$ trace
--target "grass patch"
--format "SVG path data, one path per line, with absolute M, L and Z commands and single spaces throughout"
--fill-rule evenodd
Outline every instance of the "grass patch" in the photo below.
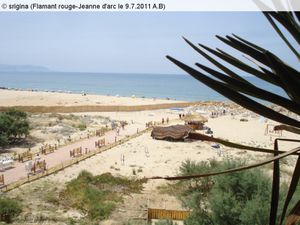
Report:
M 53 191 L 48 191 L 50 192 L 46 192 L 44 196 L 44 198 L 45 202 L 49 203 L 53 205 L 57 205 L 55 206 L 59 205 L 60 201 L 60 200 L 57 193 Z
M 80 117 L 73 115 L 75 114 L 64 114 L 54 113 L 50 113 L 49 116 L 49 118 L 56 118 L 60 121 L 65 120 L 63 119 L 68 120 L 78 120 L 79 118 Z
M 82 211 L 83 213 L 87 215 L 88 219 L 95 220 L 107 219 L 118 203 L 122 201 L 123 194 L 138 193 L 142 190 L 142 186 L 145 181 L 143 180 L 134 180 L 123 177 L 115 177 L 108 173 L 103 174 L 98 176 L 94 176 L 90 173 L 86 171 L 82 171 L 77 178 L 70 181 L 67 185 L 65 190 L 60 193 L 60 198 L 65 206 L 75 208 Z
M 14 199 L 9 198 L 5 198 L 1 197 L 0 200 L 0 221 L 3 221 L 7 223 L 11 223 L 13 219 L 14 219 L 21 213 L 22 209 L 20 202 Z
M 82 123 L 78 125 L 77 124 L 77 128 L 81 131 L 87 130 L 85 129 L 87 128 L 86 124 Z

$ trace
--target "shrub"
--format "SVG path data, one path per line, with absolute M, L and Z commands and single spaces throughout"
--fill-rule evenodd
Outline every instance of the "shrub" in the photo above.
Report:
M 58 114 L 57 117 L 58 120 L 61 121 L 64 119 L 64 116 L 60 114 Z
M 218 163 L 214 160 L 197 162 L 189 160 L 185 160 L 179 168 L 181 175 L 189 175 L 203 173 L 211 172 L 220 169 L 221 165 L 222 164 Z M 206 197 L 210 191 L 212 187 L 213 183 L 213 178 L 211 177 L 205 177 L 201 179 L 192 179 L 187 181 L 181 182 L 184 185 L 188 185 L 188 189 L 190 193 L 191 192 L 195 189 L 198 193 L 199 188 L 201 191 L 201 197 Z
M 14 218 L 18 216 L 21 212 L 21 206 L 18 201 L 12 199 L 6 198 L 0 198 L 0 220 L 5 222 L 7 223 L 11 223 Z
M 16 138 L 20 138 L 24 136 L 26 137 L 29 133 L 29 124 L 26 113 L 15 109 L 11 109 L 7 111 L 0 113 L 0 147 L 3 147 L 10 143 L 13 143 Z
M 81 131 L 87 130 L 85 129 L 87 128 L 86 124 L 80 123 L 82 124 L 80 124 L 76 127 Z
M 155 221 L 155 225 L 176 225 L 178 224 L 170 220 L 160 220 L 156 222 Z
M 205 178 L 196 179 L 198 185 L 190 186 L 191 181 L 180 181 L 181 185 L 185 185 L 185 189 L 181 194 L 181 199 L 186 206 L 192 209 L 192 213 L 184 223 L 188 225 L 204 225 L 215 224 L 230 225 L 232 224 L 247 225 L 253 224 L 258 225 L 264 225 L 269 223 L 269 214 L 270 206 L 269 202 L 271 198 L 271 178 L 261 169 L 252 169 L 246 171 L 227 174 L 222 176 L 210 177 L 212 183 L 209 189 L 203 189 L 206 183 Z M 199 163 L 191 161 L 187 161 L 182 164 L 180 170 L 184 175 L 194 173 L 192 172 L 202 173 L 207 171 L 222 170 L 233 168 L 245 165 L 245 161 L 235 160 L 226 160 L 224 161 L 211 163 Z M 286 184 L 282 183 L 281 187 L 280 208 L 282 208 L 283 202 L 283 197 L 286 196 Z M 292 202 L 293 204 L 300 196 L 299 185 Z
M 71 207 L 76 208 L 82 211 L 88 215 L 87 219 L 94 220 L 99 220 L 108 218 L 111 213 L 115 208 L 117 204 L 122 201 L 122 195 L 134 192 L 138 192 L 142 189 L 142 185 L 144 181 L 136 180 L 132 180 L 122 177 L 115 177 L 108 173 L 103 174 L 98 176 L 94 176 L 90 173 L 86 171 L 82 171 L 77 178 L 72 180 L 68 183 L 66 188 L 60 195 L 62 201 L 67 207 Z

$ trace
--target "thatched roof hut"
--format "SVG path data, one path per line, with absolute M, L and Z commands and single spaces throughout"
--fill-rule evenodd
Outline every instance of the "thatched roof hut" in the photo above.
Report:
M 190 126 L 192 129 L 197 130 L 203 129 L 203 127 L 204 123 L 208 121 L 208 119 L 201 115 L 197 113 L 190 113 L 192 114 L 188 114 L 184 117 L 185 125 L 186 125 Z
M 193 120 L 193 122 L 204 123 L 208 121 L 209 120 L 205 117 L 197 113 L 193 113 L 185 115 L 184 120 L 184 121 L 188 122 L 192 122 Z
M 162 127 L 154 127 L 151 133 L 151 135 L 154 139 L 163 140 L 173 140 L 171 141 L 178 140 L 183 140 L 188 137 L 189 133 L 194 130 L 189 126 L 185 125 L 172 125 L 174 126 Z

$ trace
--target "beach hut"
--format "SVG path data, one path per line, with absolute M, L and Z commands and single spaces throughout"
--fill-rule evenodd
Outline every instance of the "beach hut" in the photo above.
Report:
M 172 125 L 174 126 L 162 127 L 154 127 L 151 133 L 152 138 L 160 140 L 177 141 L 182 141 L 189 136 L 189 133 L 193 131 L 190 126 L 184 125 Z
M 202 130 L 204 127 L 205 122 L 209 121 L 206 118 L 198 113 L 190 113 L 184 116 L 185 125 L 191 126 L 190 127 L 194 130 Z

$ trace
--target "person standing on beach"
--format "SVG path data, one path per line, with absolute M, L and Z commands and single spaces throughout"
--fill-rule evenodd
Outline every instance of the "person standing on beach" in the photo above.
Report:
M 41 158 L 38 153 L 35 158 L 35 162 L 39 162 L 41 159 Z
M 121 154 L 121 164 L 124 165 L 125 163 L 125 155 L 123 154 Z

